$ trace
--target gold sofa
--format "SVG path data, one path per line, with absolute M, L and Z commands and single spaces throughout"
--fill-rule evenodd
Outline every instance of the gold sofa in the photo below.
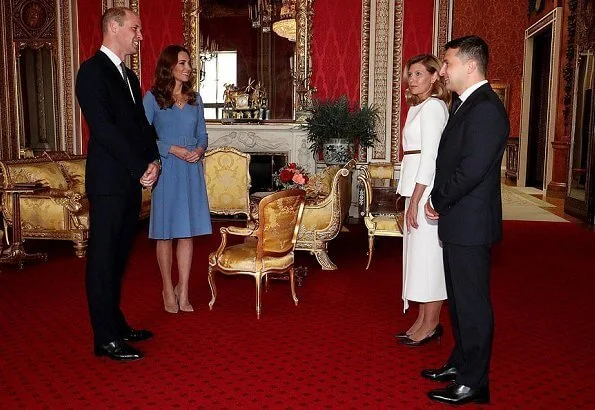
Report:
M 332 166 L 313 176 L 307 184 L 306 189 L 308 199 L 305 206 L 297 237 L 296 250 L 309 251 L 315 255 L 323 270 L 336 270 L 337 266 L 331 261 L 328 255 L 328 242 L 337 236 L 341 229 L 344 221 L 348 214 L 351 203 L 352 185 L 352 173 L 355 166 L 355 160 L 351 160 L 341 168 L 337 166 Z
M 22 238 L 27 239 L 43 239 L 66 240 L 73 241 L 76 257 L 84 257 L 88 241 L 89 213 L 89 206 L 84 187 L 86 156 L 70 155 L 64 152 L 48 152 L 37 158 L 0 161 L 0 180 L 4 188 L 17 183 L 39 183 L 48 189 L 32 194 L 22 195 L 20 201 Z M 5 225 L 13 226 L 13 210 L 9 195 L 5 194 L 2 198 L 2 211 Z M 150 213 L 150 190 L 143 190 L 143 199 L 140 217 L 145 219 Z

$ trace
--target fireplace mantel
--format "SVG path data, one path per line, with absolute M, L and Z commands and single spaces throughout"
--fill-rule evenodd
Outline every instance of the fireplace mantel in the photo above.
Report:
M 313 155 L 309 150 L 305 131 L 299 129 L 299 125 L 294 123 L 270 124 L 235 124 L 227 125 L 215 123 L 207 123 L 207 129 L 209 137 L 209 149 L 218 148 L 224 146 L 229 146 L 248 153 L 286 153 L 290 162 L 294 162 L 302 166 L 312 174 L 315 170 L 315 163 Z

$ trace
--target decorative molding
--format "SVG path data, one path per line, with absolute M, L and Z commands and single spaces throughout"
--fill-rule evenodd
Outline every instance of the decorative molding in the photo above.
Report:
M 360 149 L 360 161 L 389 161 L 396 164 L 400 161 L 398 157 L 400 138 L 401 106 L 401 76 L 402 54 L 403 16 L 403 2 L 399 1 L 379 0 L 364 0 L 362 4 L 362 40 L 360 94 L 360 105 L 373 104 L 379 107 L 381 118 L 377 126 L 379 141 L 366 153 Z
M 200 0 L 182 0 L 182 19 L 184 27 L 183 28 L 184 46 L 189 51 L 193 69 L 193 76 L 196 80 L 200 78 L 199 72 L 200 70 L 199 39 L 199 22 Z M 195 82 L 196 91 L 200 86 L 200 80 Z
M 402 67 L 403 63 L 402 59 L 403 17 L 404 12 L 403 7 L 403 2 L 398 1 L 396 4 L 395 10 L 394 35 L 393 68 L 392 106 L 391 142 L 391 150 L 390 161 L 394 164 L 399 163 L 400 132 L 401 122 L 401 103 Z
M 577 12 L 578 0 L 568 0 L 568 6 L 569 12 L 567 22 L 567 29 L 566 60 L 562 74 L 564 81 L 564 91 L 563 102 L 564 106 L 563 110 L 564 128 L 567 130 L 570 125 L 572 114 L 572 106 L 574 82 L 575 63 L 576 49 L 577 45 L 575 42 L 577 31 Z
M 434 5 L 434 18 L 433 27 L 434 31 L 433 36 L 433 54 L 437 56 L 441 56 L 444 49 L 444 45 L 452 39 L 452 19 L 454 0 L 435 0 Z
M 370 26 L 371 0 L 362 0 L 362 18 L 361 53 L 360 98 L 360 105 L 363 106 L 368 104 L 369 81 L 370 45 Z M 359 159 L 363 162 L 367 162 L 367 149 L 360 147 L 359 150 Z

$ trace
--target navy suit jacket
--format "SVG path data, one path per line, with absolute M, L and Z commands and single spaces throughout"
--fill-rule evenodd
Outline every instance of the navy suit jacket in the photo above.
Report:
M 144 110 L 139 80 L 131 69 L 127 69 L 127 74 L 134 97 L 133 101 L 130 91 L 118 69 L 104 52 L 98 51 L 94 56 L 82 63 L 77 76 L 76 85 L 76 95 L 90 130 L 86 168 L 86 190 L 89 195 L 107 195 L 122 194 L 132 187 L 140 186 L 140 178 L 146 170 L 149 163 L 159 158 L 154 128 L 147 121 Z
M 443 132 L 437 155 L 435 180 L 431 196 L 432 205 L 440 215 L 438 226 L 439 237 L 443 242 L 461 245 L 490 245 L 502 237 L 502 210 L 500 180 L 502 158 L 509 134 L 509 121 L 504 106 L 489 84 L 484 84 L 472 93 L 449 120 Z

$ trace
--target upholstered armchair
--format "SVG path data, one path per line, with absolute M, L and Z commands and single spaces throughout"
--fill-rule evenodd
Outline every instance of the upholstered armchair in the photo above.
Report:
M 368 255 L 367 270 L 369 267 L 373 256 L 374 240 L 376 236 L 403 237 L 403 212 L 398 210 L 396 192 L 396 182 L 393 177 L 394 173 L 393 165 L 389 163 L 383 164 L 371 163 L 366 166 L 361 168 L 358 180 L 362 185 L 365 194 L 363 212 L 364 222 L 368 232 L 368 242 L 369 246 Z M 375 198 L 374 193 L 381 194 L 375 196 L 381 198 Z
M 207 151 L 204 158 L 203 163 L 210 212 L 214 214 L 227 215 L 233 215 L 242 214 L 246 216 L 249 223 L 251 219 L 250 212 L 250 203 L 249 192 L 251 184 L 251 180 L 249 172 L 250 155 L 239 151 L 230 147 L 222 147 L 213 150 Z
M 222 239 L 218 250 L 209 255 L 209 262 L 208 279 L 212 295 L 209 306 L 212 310 L 217 294 L 214 273 L 217 271 L 229 275 L 243 274 L 253 276 L 256 282 L 256 307 L 257 319 L 261 316 L 261 290 L 263 277 L 268 279 L 269 275 L 280 274 L 289 272 L 291 291 L 294 302 L 297 306 L 298 300 L 295 291 L 294 264 L 294 251 L 299 224 L 303 214 L 305 192 L 301 190 L 288 190 L 271 194 L 263 198 L 259 204 L 259 223 L 257 228 L 227 227 L 220 229 Z M 232 235 L 255 238 L 257 240 L 246 240 L 240 244 L 228 246 L 227 241 L 227 235 Z
M 336 270 L 337 266 L 331 261 L 328 255 L 328 243 L 338 235 L 348 214 L 351 203 L 352 187 L 352 174 L 355 164 L 355 160 L 351 160 L 341 168 L 336 166 L 326 168 L 322 173 L 313 176 L 306 187 L 308 191 L 313 188 L 317 190 L 321 187 L 325 187 L 322 192 L 311 194 L 304 209 L 304 214 L 300 226 L 295 250 L 308 251 L 315 255 L 323 270 Z

